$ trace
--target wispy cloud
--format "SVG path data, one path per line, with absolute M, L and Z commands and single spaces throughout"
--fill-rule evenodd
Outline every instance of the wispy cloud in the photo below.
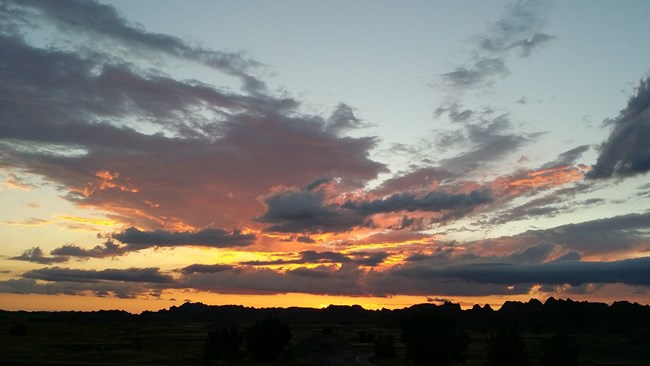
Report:
M 449 86 L 457 91 L 490 86 L 496 81 L 509 75 L 506 59 L 513 50 L 517 50 L 520 57 L 527 57 L 536 49 L 551 41 L 555 36 L 542 32 L 545 22 L 545 9 L 547 5 L 545 1 L 537 0 L 520 0 L 510 4 L 500 18 L 489 27 L 485 34 L 477 37 L 478 41 L 471 52 L 472 56 L 462 65 L 447 73 L 442 74 L 442 78 Z

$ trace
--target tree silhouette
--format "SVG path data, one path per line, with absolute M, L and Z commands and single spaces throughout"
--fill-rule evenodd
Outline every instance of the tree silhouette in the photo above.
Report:
M 401 323 L 402 333 L 402 341 L 406 344 L 407 357 L 413 360 L 415 365 L 431 365 L 433 364 L 443 366 L 449 365 L 455 362 L 461 362 L 465 360 L 466 356 L 466 352 L 469 341 L 468 335 L 462 332 L 457 332 L 455 323 L 450 319 L 439 316 L 435 314 L 424 313 L 422 314 L 415 314 L 409 319 L 402 319 Z
M 246 342 L 246 347 L 253 359 L 259 362 L 270 362 L 276 360 L 282 353 L 284 349 L 289 343 L 291 339 L 291 332 L 288 324 L 279 320 L 274 318 L 270 318 L 256 322 L 246 330 L 245 334 Z
M 517 333 L 513 331 L 503 331 L 498 334 L 491 337 L 486 347 L 488 366 L 525 366 L 529 364 L 529 359 L 525 344 L 521 336 Z
M 554 336 L 542 343 L 542 352 L 541 361 L 544 366 L 574 366 L 579 364 L 579 348 L 577 342 L 574 338 L 562 334 Z

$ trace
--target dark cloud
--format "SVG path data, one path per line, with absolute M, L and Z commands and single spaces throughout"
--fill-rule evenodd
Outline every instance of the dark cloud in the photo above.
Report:
M 557 246 L 554 244 L 547 242 L 540 242 L 540 243 L 526 247 L 525 249 L 513 252 L 507 258 L 507 262 L 520 263 L 540 263 L 548 260 L 553 252 Z
M 352 259 L 345 255 L 337 252 L 326 251 L 324 252 L 318 252 L 309 250 L 311 251 L 304 251 L 299 253 L 301 257 L 294 259 L 283 259 L 267 261 L 248 261 L 239 263 L 242 265 L 253 265 L 257 266 L 272 265 L 295 264 L 324 263 L 351 263 Z
M 119 46 L 132 55 L 154 59 L 159 55 L 166 55 L 201 63 L 242 79 L 244 88 L 252 92 L 264 89 L 264 83 L 249 74 L 247 70 L 260 64 L 239 53 L 214 51 L 190 45 L 179 38 L 164 34 L 148 32 L 141 27 L 131 24 L 118 13 L 116 9 L 109 5 L 101 4 L 94 1 L 71 0 L 53 1 L 49 0 L 41 1 L 20 1 L 3 2 L 2 13 L 22 11 L 21 13 L 42 21 L 47 21 L 63 32 L 71 33 L 78 37 L 87 37 L 91 42 L 95 43 L 104 41 L 106 45 Z M 14 26 L 29 26 L 33 23 L 28 21 L 24 19 L 11 19 Z M 20 25 L 20 20 L 26 23 Z M 37 14 L 29 11 L 34 10 Z
M 117 269 L 91 270 L 74 269 L 55 267 L 49 267 L 25 272 L 21 277 L 46 281 L 85 282 L 108 281 L 133 282 L 160 283 L 167 283 L 173 281 L 172 277 L 166 274 L 161 273 L 159 268 L 139 268 Z
M 502 256 L 480 256 L 469 253 L 460 254 L 452 249 L 442 249 L 435 254 L 414 256 L 405 263 L 384 271 L 361 270 L 358 265 L 371 266 L 385 259 L 386 253 L 355 253 L 356 261 L 340 263 L 337 253 L 325 252 L 321 253 L 313 252 L 301 253 L 301 256 L 322 264 L 316 267 L 301 267 L 283 271 L 260 268 L 220 265 L 193 265 L 178 270 L 182 275 L 176 279 L 162 273 L 157 268 L 117 270 L 74 270 L 55 267 L 26 272 L 21 279 L 0 282 L 0 291 L 18 293 L 80 293 L 84 291 L 116 291 L 116 281 L 125 285 L 123 296 L 133 296 L 175 288 L 187 288 L 224 293 L 284 293 L 289 292 L 357 296 L 387 296 L 398 294 L 427 296 L 436 293 L 444 296 L 525 294 L 535 285 L 569 285 L 577 287 L 587 284 L 619 283 L 634 286 L 649 286 L 650 257 L 608 262 L 592 262 L 580 261 L 580 255 L 574 251 L 562 252 L 563 246 L 547 242 L 540 242 Z M 34 279 L 49 282 L 37 284 Z
M 114 256 L 119 256 L 125 254 L 127 251 L 127 247 L 119 246 L 111 240 L 107 240 L 106 242 L 89 249 L 86 249 L 74 244 L 67 244 L 60 247 L 56 248 L 50 252 L 51 255 L 62 256 L 88 258 L 102 258 Z
M 252 244 L 257 237 L 253 234 L 244 234 L 239 231 L 234 231 L 230 232 L 220 229 L 205 229 L 195 232 L 174 232 L 162 230 L 148 231 L 142 231 L 136 228 L 132 227 L 122 232 L 118 233 L 112 234 L 113 238 L 127 245 L 129 249 L 137 250 L 152 247 L 169 247 L 186 245 L 212 247 L 218 248 L 229 247 L 246 246 Z
M 586 177 L 592 179 L 597 179 L 615 177 L 625 177 L 647 173 L 650 169 L 650 77 L 640 82 L 635 95 L 628 101 L 628 105 L 619 114 L 616 118 L 608 122 L 613 128 L 608 138 L 599 148 L 600 153 L 596 163 Z
M 4 281 L 0 281 L 0 293 L 30 294 L 42 294 L 55 295 L 59 294 L 76 295 L 85 295 L 91 293 L 96 296 L 99 294 L 106 294 L 120 298 L 131 299 L 143 294 L 146 294 L 149 290 L 144 283 L 130 282 L 95 282 L 91 283 L 83 282 L 39 282 L 33 279 L 25 278 L 17 278 Z
M 197 273 L 214 273 L 229 270 L 233 268 L 233 267 L 229 265 L 217 264 L 210 265 L 204 264 L 194 264 L 180 269 L 181 272 L 186 274 Z
M 363 255 L 355 260 L 355 263 L 359 265 L 366 266 L 374 267 L 379 265 L 385 261 L 391 254 L 384 252 L 377 252 L 374 253 Z
M 57 255 L 53 257 L 48 257 L 44 255 L 43 250 L 39 247 L 35 247 L 25 250 L 20 256 L 16 256 L 9 259 L 15 260 L 19 260 L 33 262 L 43 264 L 48 264 L 65 262 L 69 260 L 68 256 L 63 256 Z
M 322 264 L 326 263 L 337 264 L 344 264 L 353 263 L 358 265 L 374 267 L 384 262 L 391 254 L 384 252 L 365 253 L 363 252 L 355 253 L 347 255 L 336 252 L 326 251 L 322 252 L 310 251 L 304 251 L 299 253 L 299 257 L 294 259 L 283 259 L 264 261 L 245 261 L 238 264 L 242 265 L 261 266 L 295 264 Z
M 325 184 L 326 184 L 334 180 L 330 177 L 324 177 L 315 180 L 311 182 L 305 187 L 307 191 L 312 191 L 320 187 Z
M 427 302 L 431 302 L 443 304 L 446 303 L 451 303 L 452 301 L 452 300 L 447 298 L 433 297 L 427 297 Z
M 323 192 L 285 191 L 273 195 L 267 198 L 265 202 L 268 211 L 256 219 L 260 222 L 272 224 L 265 230 L 280 232 L 296 232 L 347 231 L 366 222 L 362 216 L 348 210 L 341 210 L 338 206 L 325 204 L 323 200 Z
M 310 237 L 306 235 L 298 235 L 300 236 L 296 236 L 296 241 L 302 243 L 311 244 L 316 243 L 316 240 L 315 240 Z
M 372 216 L 376 214 L 406 211 L 433 212 L 450 211 L 462 216 L 477 206 L 491 202 L 492 198 L 488 190 L 479 190 L 468 193 L 455 194 L 442 191 L 435 191 L 422 194 L 405 193 L 396 193 L 379 199 L 369 200 L 345 201 L 342 205 L 324 203 L 324 193 L 317 191 L 301 191 L 291 190 L 277 193 L 268 197 L 265 201 L 267 210 L 265 214 L 257 218 L 259 222 L 272 224 L 265 230 L 279 232 L 344 232 L 358 226 L 372 226 Z
M 422 196 L 418 196 L 408 193 L 399 193 L 383 198 L 377 200 L 356 202 L 348 201 L 341 206 L 346 209 L 361 213 L 363 215 L 370 215 L 380 213 L 386 213 L 402 211 L 421 211 L 436 212 L 444 210 L 451 210 L 461 208 L 472 207 L 491 202 L 492 198 L 489 191 L 485 190 L 479 190 L 464 194 L 452 194 L 441 191 L 430 192 Z
M 366 293 L 360 282 L 364 272 L 359 270 L 354 264 L 344 264 L 336 269 L 327 265 L 311 269 L 305 268 L 298 268 L 284 273 L 265 268 L 241 268 L 213 273 L 196 273 L 186 276 L 177 282 L 176 286 L 183 288 L 189 288 L 220 293 L 266 294 L 287 293 L 300 293 L 361 296 Z
M 309 251 L 301 252 L 301 259 L 306 263 L 320 263 L 324 262 L 337 263 L 347 263 L 352 261 L 349 258 L 342 254 L 341 253 L 328 251 L 324 252 Z
M 410 268 L 401 268 L 395 271 L 395 274 L 420 280 L 431 279 L 450 279 L 478 283 L 510 285 L 515 284 L 568 284 L 575 286 L 587 283 L 621 283 L 629 285 L 650 285 L 650 258 L 638 258 L 611 262 L 560 261 L 545 263 L 526 264 L 520 263 L 482 263 L 436 268 L 421 266 Z
M 352 129 L 355 129 L 367 127 L 370 125 L 365 123 L 354 114 L 353 108 L 346 104 L 340 103 L 331 115 L 327 120 L 326 129 L 337 133 Z

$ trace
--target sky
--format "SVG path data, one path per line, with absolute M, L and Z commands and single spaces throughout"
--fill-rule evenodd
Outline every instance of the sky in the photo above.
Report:
M 551 297 L 606 302 L 624 300 L 650 304 L 650 47 L 647 34 L 648 1 L 414 1 L 407 4 L 389 1 L 160 1 L 2 0 L 0 6 L 0 306 L 4 310 L 156 310 L 188 302 L 274 307 L 358 304 L 370 309 L 400 308 L 420 303 L 501 304 L 505 301 Z

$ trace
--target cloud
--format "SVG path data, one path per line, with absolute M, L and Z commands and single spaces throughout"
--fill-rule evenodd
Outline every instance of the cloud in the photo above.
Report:
M 483 167 L 487 164 L 514 152 L 526 143 L 532 141 L 539 134 L 520 134 L 512 133 L 513 126 L 509 116 L 504 114 L 491 118 L 480 117 L 476 122 L 464 124 L 463 128 L 444 135 L 437 141 L 438 149 L 442 151 L 468 146 L 467 151 L 460 153 L 453 157 L 441 160 L 437 163 L 441 169 L 451 171 L 457 174 L 469 173 Z
M 49 267 L 26 272 L 21 276 L 25 278 L 56 282 L 60 281 L 65 282 L 87 282 L 108 281 L 131 282 L 160 283 L 168 283 L 174 281 L 171 276 L 160 272 L 159 268 L 139 268 L 117 269 L 91 270 L 74 269 L 55 267 Z
M 276 185 L 303 186 L 319 178 L 336 174 L 344 184 L 358 187 L 386 170 L 386 165 L 370 160 L 369 153 L 379 141 L 373 137 L 345 137 L 337 135 L 342 127 L 356 125 L 347 107 L 339 106 L 333 120 L 298 112 L 301 103 L 290 98 L 277 98 L 263 93 L 241 94 L 193 81 L 176 80 L 164 73 L 166 58 L 153 57 L 156 62 L 149 69 L 139 69 L 132 60 L 139 52 L 106 54 L 96 45 L 112 42 L 131 50 L 162 52 L 221 65 L 219 57 L 223 56 L 223 67 L 237 74 L 248 67 L 228 55 L 191 48 L 172 37 L 153 34 L 125 24 L 112 8 L 91 2 L 24 2 L 18 2 L 11 7 L 25 9 L 30 22 L 41 24 L 43 20 L 57 24 L 50 36 L 64 39 L 48 48 L 40 48 L 13 34 L 0 34 L 0 66 L 2 81 L 0 93 L 11 96 L 0 101 L 0 149 L 3 166 L 43 177 L 44 184 L 53 185 L 64 191 L 64 197 L 74 203 L 103 210 L 114 220 L 146 229 L 188 227 L 198 230 L 207 227 L 238 227 L 263 210 L 257 198 Z M 91 35 L 96 42 L 91 48 L 77 40 Z M 80 28 L 88 28 L 90 33 L 80 32 Z M 104 26 L 117 24 L 115 29 Z
M 600 153 L 596 162 L 586 177 L 590 179 L 598 179 L 614 177 L 627 177 L 647 173 L 650 169 L 650 77 L 645 80 L 641 80 L 634 96 L 630 98 L 627 105 L 616 118 L 608 122 L 613 128 L 607 140 L 602 143 L 599 148 Z
M 605 262 L 560 261 L 540 264 L 506 263 L 497 262 L 472 264 L 439 268 L 420 266 L 412 268 L 399 268 L 394 274 L 420 280 L 431 279 L 450 279 L 478 283 L 510 285 L 515 284 L 568 284 L 576 286 L 588 283 L 621 283 L 631 285 L 650 285 L 650 257 L 617 261 Z
M 541 166 L 542 169 L 546 169 L 553 168 L 565 165 L 574 163 L 577 159 L 581 157 L 583 153 L 584 153 L 590 149 L 590 145 L 582 145 L 564 152 L 558 155 L 557 159 L 556 159 Z
M 557 249 L 557 245 L 547 242 L 539 242 L 539 243 L 529 246 L 524 249 L 514 252 L 507 256 L 507 261 L 514 263 L 539 263 L 543 262 L 548 261 L 552 254 Z
M 56 27 L 59 31 L 87 37 L 91 42 L 98 42 L 105 41 L 107 45 L 123 47 L 133 55 L 155 59 L 156 54 L 168 55 L 182 59 L 189 59 L 206 65 L 242 79 L 245 88 L 253 91 L 264 88 L 263 83 L 247 73 L 247 70 L 260 64 L 239 53 L 214 51 L 190 45 L 179 38 L 164 34 L 148 32 L 141 27 L 130 24 L 112 6 L 98 3 L 94 1 L 66 0 L 62 1 L 11 1 L 7 2 L 2 12 L 20 11 L 24 15 L 47 21 Z M 11 22 L 15 26 L 27 26 L 33 24 L 18 17 Z M 29 11 L 34 10 L 37 14 Z M 21 24 L 21 20 L 26 24 Z
M 509 70 L 507 69 L 503 60 L 496 58 L 480 58 L 474 62 L 470 67 L 457 67 L 454 71 L 442 74 L 442 78 L 455 88 L 468 88 L 480 85 L 489 84 L 494 78 L 503 78 L 509 74 Z
M 637 196 L 640 197 L 650 197 L 650 183 L 647 183 L 637 188 Z
M 345 202 L 341 207 L 366 215 L 403 211 L 413 212 L 414 211 L 424 211 L 435 212 L 463 208 L 472 207 L 491 202 L 492 198 L 489 191 L 485 190 L 479 190 L 464 194 L 452 194 L 441 191 L 430 192 L 422 196 L 418 196 L 408 193 L 399 193 L 383 198 L 377 200 L 356 202 L 350 201 Z
M 299 253 L 299 257 L 294 259 L 283 259 L 264 261 L 247 261 L 239 263 L 241 265 L 264 266 L 271 265 L 298 264 L 319 263 L 351 263 L 352 259 L 345 255 L 340 253 L 331 251 L 319 252 L 308 250 L 310 251 L 304 251 Z
M 364 272 L 359 270 L 354 264 L 345 264 L 337 268 L 322 266 L 314 269 L 302 268 L 297 268 L 284 273 L 266 268 L 255 268 L 247 267 L 213 273 L 195 273 L 186 276 L 177 282 L 176 286 L 183 288 L 189 288 L 220 293 L 263 294 L 290 293 L 288 292 L 317 294 L 363 296 L 365 291 L 359 282 Z
M 490 183 L 491 189 L 494 195 L 499 197 L 504 196 L 514 197 L 526 195 L 553 188 L 581 180 L 584 175 L 584 168 L 571 165 L 561 165 L 551 168 L 543 168 L 519 171 L 509 175 L 499 177 Z M 575 194 L 581 190 L 588 190 L 590 187 L 586 185 L 579 185 L 562 192 L 569 193 L 572 189 Z
M 532 37 L 515 42 L 511 44 L 510 48 L 521 48 L 521 56 L 525 57 L 529 56 L 534 49 L 539 47 L 547 43 L 557 37 L 544 33 L 535 33 Z
M 544 196 L 532 199 L 522 204 L 502 210 L 490 212 L 489 217 L 485 215 L 486 220 L 491 224 L 502 224 L 510 222 L 541 217 L 554 217 L 560 214 L 574 211 L 579 209 L 604 203 L 604 199 L 596 198 L 590 198 L 578 201 L 577 196 L 592 192 L 596 188 L 579 180 L 580 175 L 573 175 L 571 170 L 566 170 L 566 166 L 559 166 L 554 174 L 546 173 L 540 176 L 541 180 L 536 182 L 529 172 L 529 181 L 527 185 L 523 179 L 515 181 L 514 187 L 507 187 L 504 193 L 513 198 L 519 195 L 541 194 L 546 193 Z M 566 184 L 570 186 L 557 189 L 557 187 Z M 565 174 L 557 177 L 557 173 Z
M 48 264 L 65 262 L 69 260 L 69 258 L 65 256 L 59 256 L 59 255 L 52 257 L 46 257 L 40 247 L 35 247 L 25 250 L 20 256 L 16 256 L 9 259 L 16 260 L 26 261 L 33 262 L 43 264 Z
M 124 284 L 123 296 L 134 296 L 176 288 L 185 288 L 222 293 L 254 293 L 261 294 L 295 292 L 300 293 L 358 296 L 422 295 L 439 294 L 443 296 L 525 294 L 535 285 L 549 286 L 566 285 L 577 287 L 589 284 L 623 284 L 633 286 L 649 286 L 650 257 L 607 262 L 580 261 L 580 254 L 550 242 L 539 242 L 507 254 L 498 256 L 483 256 L 467 252 L 459 252 L 447 247 L 429 255 L 418 254 L 403 263 L 381 271 L 363 270 L 358 266 L 373 266 L 386 259 L 387 253 L 356 253 L 353 262 L 333 252 L 303 252 L 298 259 L 263 264 L 296 264 L 319 263 L 318 267 L 297 267 L 285 271 L 251 267 L 247 265 L 232 266 L 219 264 L 209 265 L 196 264 L 178 270 L 180 276 L 175 279 L 156 268 L 142 268 L 95 270 L 77 270 L 55 267 L 26 272 L 21 279 L 0 281 L 0 292 L 27 293 L 69 293 L 80 294 L 86 291 L 116 291 L 116 284 Z M 47 283 L 35 283 L 36 279 Z
M 147 231 L 142 231 L 136 228 L 132 227 L 118 233 L 112 234 L 112 238 L 128 245 L 128 249 L 135 250 L 153 247 L 194 246 L 200 246 L 220 248 L 229 247 L 246 246 L 252 244 L 256 238 L 255 234 L 244 234 L 240 231 L 234 231 L 230 232 L 220 229 L 205 229 L 195 232 L 172 232 L 163 230 Z
M 508 6 L 500 19 L 493 24 L 487 35 L 481 37 L 480 48 L 491 53 L 504 53 L 514 49 L 519 49 L 521 57 L 528 57 L 534 49 L 543 45 L 556 37 L 539 31 L 544 26 L 546 2 L 539 0 L 520 0 L 514 2 Z
M 51 255 L 72 257 L 91 258 L 102 258 L 122 255 L 126 253 L 128 248 L 126 247 L 117 245 L 112 240 L 108 240 L 101 245 L 98 245 L 90 249 L 86 249 L 74 244 L 67 244 L 54 249 L 50 253 Z
M 402 191 L 429 191 L 433 189 L 437 189 L 441 183 L 455 179 L 458 175 L 443 168 L 428 166 L 426 167 L 419 167 L 407 172 L 403 172 L 383 181 L 377 188 L 372 192 L 379 195 L 384 195 Z
M 562 246 L 568 251 L 575 251 L 584 256 L 600 256 L 617 253 L 643 252 L 649 250 L 650 212 L 622 215 L 569 224 L 543 229 L 528 230 L 515 235 L 464 243 L 464 246 L 485 252 L 504 251 L 525 247 L 540 242 L 547 242 Z
M 530 230 L 518 235 L 519 238 L 535 238 L 541 240 L 545 240 L 556 243 L 562 243 L 565 247 L 576 250 L 586 254 L 599 254 L 615 251 L 626 251 L 648 242 L 648 230 L 650 230 L 650 212 L 629 214 L 559 226 L 554 228 L 539 230 Z
M 265 230 L 280 232 L 317 232 L 326 231 L 343 232 L 364 224 L 366 220 L 360 214 L 347 210 L 342 210 L 336 205 L 330 205 L 323 202 L 324 196 L 322 192 L 316 191 L 283 191 L 270 196 L 265 201 L 267 209 L 263 215 L 257 218 L 259 222 L 272 224 Z
M 185 274 L 198 273 L 214 273 L 229 270 L 231 270 L 233 267 L 229 265 L 217 264 L 210 265 L 204 264 L 194 264 L 183 268 L 179 271 Z
M 384 252 L 376 252 L 367 254 L 362 257 L 355 260 L 355 263 L 361 265 L 365 266 L 374 267 L 379 265 L 385 261 L 391 254 Z
M 453 71 L 441 75 L 446 84 L 456 91 L 489 86 L 497 80 L 508 76 L 510 72 L 506 64 L 506 58 L 512 50 L 519 50 L 520 57 L 527 57 L 536 49 L 544 45 L 556 37 L 542 32 L 545 21 L 545 1 L 537 0 L 524 1 L 520 0 L 509 5 L 500 19 L 493 23 L 485 34 L 478 37 L 478 42 L 472 52 L 472 57 L 461 66 L 456 67 Z
M 329 251 L 319 252 L 310 250 L 301 252 L 298 257 L 294 259 L 283 259 L 263 261 L 250 261 L 240 262 L 239 265 L 254 266 L 283 265 L 290 264 L 314 264 L 339 263 L 337 264 L 353 263 L 364 266 L 374 267 L 384 262 L 391 254 L 384 252 L 378 252 L 370 253 L 360 252 L 347 255 L 341 253 Z
M 85 283 L 85 282 L 48 282 L 44 283 L 28 278 L 20 278 L 0 281 L 0 293 L 31 294 L 42 294 L 55 295 L 59 294 L 74 295 L 86 295 L 101 296 L 111 295 L 119 298 L 130 299 L 146 294 L 150 290 L 142 283 L 104 282 Z
M 434 117 L 439 117 L 443 114 L 446 113 L 451 121 L 456 123 L 468 121 L 475 113 L 472 109 L 466 109 L 459 103 L 451 103 L 447 106 L 442 106 L 437 108 L 434 113 Z
M 488 190 L 479 190 L 466 193 L 455 194 L 442 191 L 432 191 L 421 194 L 415 194 L 406 192 L 396 193 L 378 199 L 356 198 L 352 200 L 348 199 L 341 203 L 326 203 L 323 191 L 310 191 L 288 190 L 276 193 L 266 198 L 265 203 L 268 210 L 256 221 L 272 224 L 265 230 L 277 232 L 344 232 L 360 226 L 367 227 L 373 227 L 373 216 L 379 214 L 405 212 L 453 212 L 458 215 L 463 215 L 470 211 L 477 206 L 491 202 L 492 199 Z
M 337 133 L 348 130 L 369 127 L 370 125 L 365 123 L 354 114 L 353 108 L 346 104 L 340 103 L 331 115 L 327 120 L 326 127 L 327 130 Z

